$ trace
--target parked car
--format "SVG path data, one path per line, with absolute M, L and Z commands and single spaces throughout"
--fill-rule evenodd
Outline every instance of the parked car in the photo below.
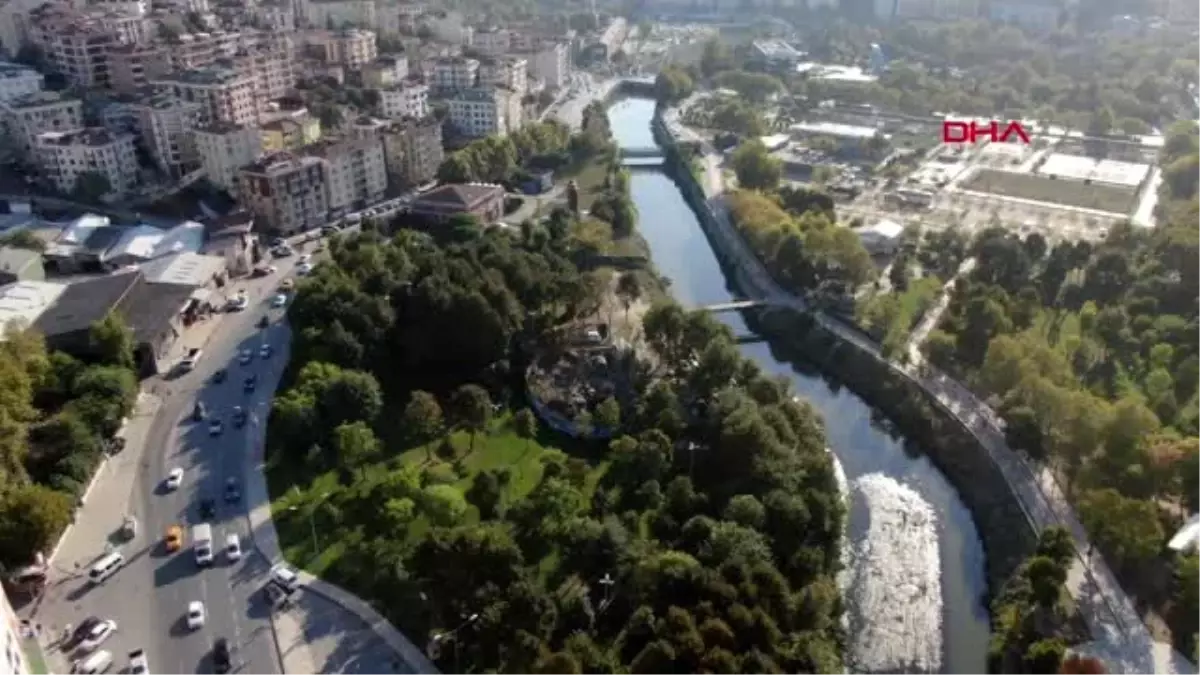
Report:
M 240 406 L 236 406 L 233 408 L 232 415 L 233 421 L 236 428 L 242 428 L 245 424 L 247 420 L 247 413 L 245 409 Z
M 101 644 L 112 636 L 117 630 L 117 624 L 114 620 L 108 619 L 99 622 L 91 627 L 82 641 L 79 645 L 79 650 L 85 652 L 92 652 Z
M 182 548 L 183 542 L 183 535 L 182 528 L 178 525 L 172 525 L 167 530 L 164 539 L 165 546 L 168 552 L 177 552 Z
M 190 348 L 187 352 L 179 365 L 180 369 L 184 372 L 189 372 L 195 368 L 202 354 L 202 350 L 198 348 Z
M 143 649 L 136 649 L 129 652 L 129 664 L 126 671 L 131 675 L 147 675 L 149 671 L 148 657 Z
M 237 502 L 240 498 L 240 486 L 236 478 L 232 477 L 229 477 L 226 482 L 225 489 L 225 500 L 228 502 Z

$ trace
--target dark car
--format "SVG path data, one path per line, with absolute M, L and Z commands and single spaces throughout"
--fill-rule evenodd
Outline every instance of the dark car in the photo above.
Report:
M 193 409 L 192 416 L 193 420 L 198 422 L 204 420 L 206 415 L 205 409 L 203 403 L 197 402 Z
M 230 650 L 227 640 L 223 638 L 220 638 L 215 641 L 213 649 L 213 661 L 214 671 L 219 674 L 228 673 L 232 667 Z
M 69 651 L 86 639 L 91 630 L 102 621 L 97 617 L 92 616 L 85 619 L 72 631 L 61 648 L 61 651 Z
M 223 368 L 216 371 L 213 375 L 212 379 L 215 384 L 219 384 L 225 381 L 227 374 L 227 370 Z
M 257 379 L 255 375 L 251 375 L 246 377 L 244 383 L 244 391 L 248 393 L 254 392 L 257 384 Z
M 258 322 L 258 328 L 263 329 L 268 328 L 270 321 L 269 316 L 263 315 Z
M 245 424 L 247 420 L 247 414 L 244 408 L 240 406 L 234 406 L 232 413 L 233 422 L 236 428 L 242 428 Z
M 206 498 L 200 501 L 200 513 L 202 519 L 209 519 L 214 517 L 216 512 L 216 508 L 214 500 L 210 498 Z
M 227 479 L 225 487 L 225 500 L 228 502 L 237 502 L 240 498 L 240 487 L 236 478 L 231 477 Z

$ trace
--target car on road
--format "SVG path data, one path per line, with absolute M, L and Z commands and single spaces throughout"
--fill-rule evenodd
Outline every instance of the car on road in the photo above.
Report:
M 187 607 L 186 618 L 188 628 L 192 630 L 196 630 L 204 626 L 206 619 L 206 615 L 205 608 L 202 602 L 198 601 L 191 601 Z
M 240 486 L 237 479 L 233 477 L 229 477 L 226 482 L 225 487 L 225 500 L 228 502 L 235 502 L 239 500 L 241 495 L 240 490 Z
M 224 382 L 227 376 L 227 369 L 221 368 L 214 372 L 212 380 L 214 384 L 219 384 Z
M 244 408 L 240 406 L 235 406 L 232 411 L 233 422 L 236 428 L 242 428 L 245 424 L 247 420 L 247 414 Z
M 227 305 L 227 310 L 233 312 L 245 310 L 249 304 L 249 299 L 244 291 L 240 291 L 234 298 L 230 299 Z
M 99 618 L 94 616 L 90 616 L 85 619 L 71 631 L 66 640 L 61 646 L 63 651 L 69 651 L 84 640 L 93 628 L 101 622 Z
M 225 550 L 227 558 L 231 562 L 237 562 L 242 556 L 242 552 L 238 535 L 234 533 L 227 535 Z
M 164 482 L 165 488 L 169 491 L 177 490 L 181 484 L 184 476 L 184 472 L 182 468 L 176 467 L 169 472 Z
M 202 350 L 198 348 L 190 348 L 187 352 L 179 365 L 180 370 L 184 372 L 189 372 L 195 368 L 202 354 Z
M 287 294 L 280 293 L 275 295 L 272 299 L 271 303 L 271 307 L 277 309 L 283 308 L 287 305 L 288 299 Z
M 295 286 L 295 281 L 291 278 L 286 278 L 280 285 L 280 290 L 284 292 L 289 292 L 293 290 Z
M 273 248 L 271 251 L 272 255 L 278 258 L 285 258 L 290 256 L 294 253 L 292 249 L 286 245 Z
M 125 671 L 131 675 L 147 675 L 149 671 L 148 657 L 143 649 L 135 649 L 129 653 L 129 665 Z
M 311 264 L 313 257 L 311 254 L 307 253 L 300 256 L 297 260 L 297 264 L 300 265 Z
M 269 359 L 273 352 L 273 347 L 268 343 L 264 343 L 260 349 L 260 355 L 262 359 Z
M 280 563 L 271 568 L 269 575 L 270 581 L 278 585 L 287 591 L 294 591 L 299 585 L 299 578 L 297 574 L 284 564 Z
M 183 535 L 182 528 L 178 525 L 172 525 L 166 530 L 164 541 L 166 548 L 169 552 L 177 552 L 183 547 Z
M 218 419 L 210 419 L 209 428 L 209 432 L 210 436 L 219 436 L 223 431 L 223 423 Z
M 86 653 L 89 653 L 95 650 L 105 641 L 111 637 L 117 630 L 117 624 L 113 619 L 108 619 L 99 622 L 91 627 L 83 640 L 79 645 L 79 650 Z
M 253 358 L 253 354 L 251 350 L 247 349 L 244 349 L 239 352 L 239 356 L 238 360 L 241 365 L 247 365 L 252 362 Z
M 257 379 L 255 375 L 250 375 L 245 379 L 244 384 L 244 390 L 246 393 L 250 393 L 254 392 L 257 384 Z
M 292 592 L 280 586 L 272 581 L 267 583 L 264 587 L 263 590 L 268 602 L 272 607 L 277 608 L 285 606 L 291 598 Z
M 225 638 L 219 638 L 214 644 L 212 657 L 214 671 L 219 674 L 224 674 L 229 672 L 232 666 L 231 659 L 231 655 L 228 643 Z
M 203 420 L 206 415 L 206 411 L 204 406 L 202 402 L 198 402 L 193 406 L 192 416 L 193 420 L 198 422 Z
M 265 266 L 255 267 L 252 273 L 252 278 L 260 278 L 272 275 L 278 270 L 274 265 L 269 265 Z
M 296 267 L 296 273 L 301 276 L 305 276 L 309 274 L 313 271 L 314 267 L 312 263 L 302 263 Z
M 106 650 L 100 650 L 85 658 L 81 658 L 72 662 L 71 667 L 71 673 L 81 675 L 96 675 L 107 672 L 111 668 L 113 661 L 112 653 Z
M 203 498 L 200 503 L 200 513 L 202 519 L 209 519 L 215 516 L 216 510 L 216 505 L 214 500 L 210 498 Z

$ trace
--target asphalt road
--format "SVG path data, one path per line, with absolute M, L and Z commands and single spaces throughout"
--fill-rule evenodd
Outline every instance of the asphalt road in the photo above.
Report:
M 211 337 L 195 371 L 164 382 L 169 391 L 152 422 L 136 476 L 131 476 L 129 510 L 139 519 L 139 535 L 131 544 L 121 547 L 128 561 L 124 568 L 100 586 L 91 589 L 83 576 L 66 583 L 60 598 L 48 598 L 39 616 L 60 626 L 92 616 L 116 619 L 120 630 L 102 646 L 116 657 L 116 669 L 124 666 L 126 653 L 137 647 L 146 650 L 152 672 L 212 672 L 211 648 L 217 638 L 227 638 L 233 651 L 234 673 L 281 673 L 269 609 L 259 592 L 269 563 L 253 549 L 244 504 L 224 501 L 224 483 L 229 476 L 243 482 L 243 457 L 250 428 L 234 429 L 230 410 L 237 404 L 265 419 L 271 392 L 262 386 L 252 394 L 243 393 L 243 377 L 253 372 L 263 384 L 273 382 L 285 363 L 278 353 L 265 361 L 257 352 L 264 340 L 282 340 L 286 329 L 278 324 L 283 312 L 266 307 L 277 283 L 293 268 L 295 257 L 273 263 L 281 269 L 277 275 L 245 283 L 250 293 L 250 306 L 242 312 L 225 315 Z M 191 527 L 201 522 L 198 504 L 203 497 L 213 498 L 217 506 L 212 526 L 216 560 L 208 569 L 197 566 L 191 546 Z M 191 422 L 191 411 L 197 399 L 226 422 L 223 435 L 210 437 L 207 424 Z M 204 628 L 188 631 L 184 616 L 189 601 L 203 601 L 208 616 Z M 185 529 L 184 549 L 170 555 L 162 541 L 168 527 L 177 524 Z M 226 535 L 237 533 L 244 549 L 242 560 L 230 564 L 223 551 Z M 186 471 L 181 489 L 168 493 L 161 488 L 166 474 L 176 466 Z M 243 348 L 255 349 L 255 358 L 248 366 L 237 365 L 237 352 Z M 227 367 L 229 377 L 220 385 L 211 382 L 213 372 Z M 262 331 L 255 324 L 268 312 L 274 322 Z

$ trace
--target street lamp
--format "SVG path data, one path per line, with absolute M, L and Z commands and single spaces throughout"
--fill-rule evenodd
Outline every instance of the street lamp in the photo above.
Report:
M 455 671 L 459 671 L 459 660 L 458 641 L 455 636 L 460 631 L 476 622 L 480 616 L 477 612 L 469 615 L 463 615 L 464 621 L 458 626 L 452 630 L 442 633 L 437 633 L 432 636 L 426 648 L 426 653 L 431 660 L 436 660 L 440 654 L 440 647 L 442 643 L 448 640 L 453 642 L 454 646 L 455 660 Z
M 612 601 L 612 596 L 613 588 L 616 584 L 616 580 L 612 578 L 610 574 L 606 572 L 603 578 L 602 578 L 597 582 L 605 588 L 604 598 L 601 603 L 598 614 L 603 612 L 608 608 Z
M 320 551 L 315 523 L 315 512 L 317 506 L 333 493 L 326 492 L 321 494 L 317 500 L 308 511 L 309 520 L 314 552 L 313 553 L 314 558 L 319 555 Z M 299 506 L 289 506 L 286 511 L 293 512 L 301 511 Z

